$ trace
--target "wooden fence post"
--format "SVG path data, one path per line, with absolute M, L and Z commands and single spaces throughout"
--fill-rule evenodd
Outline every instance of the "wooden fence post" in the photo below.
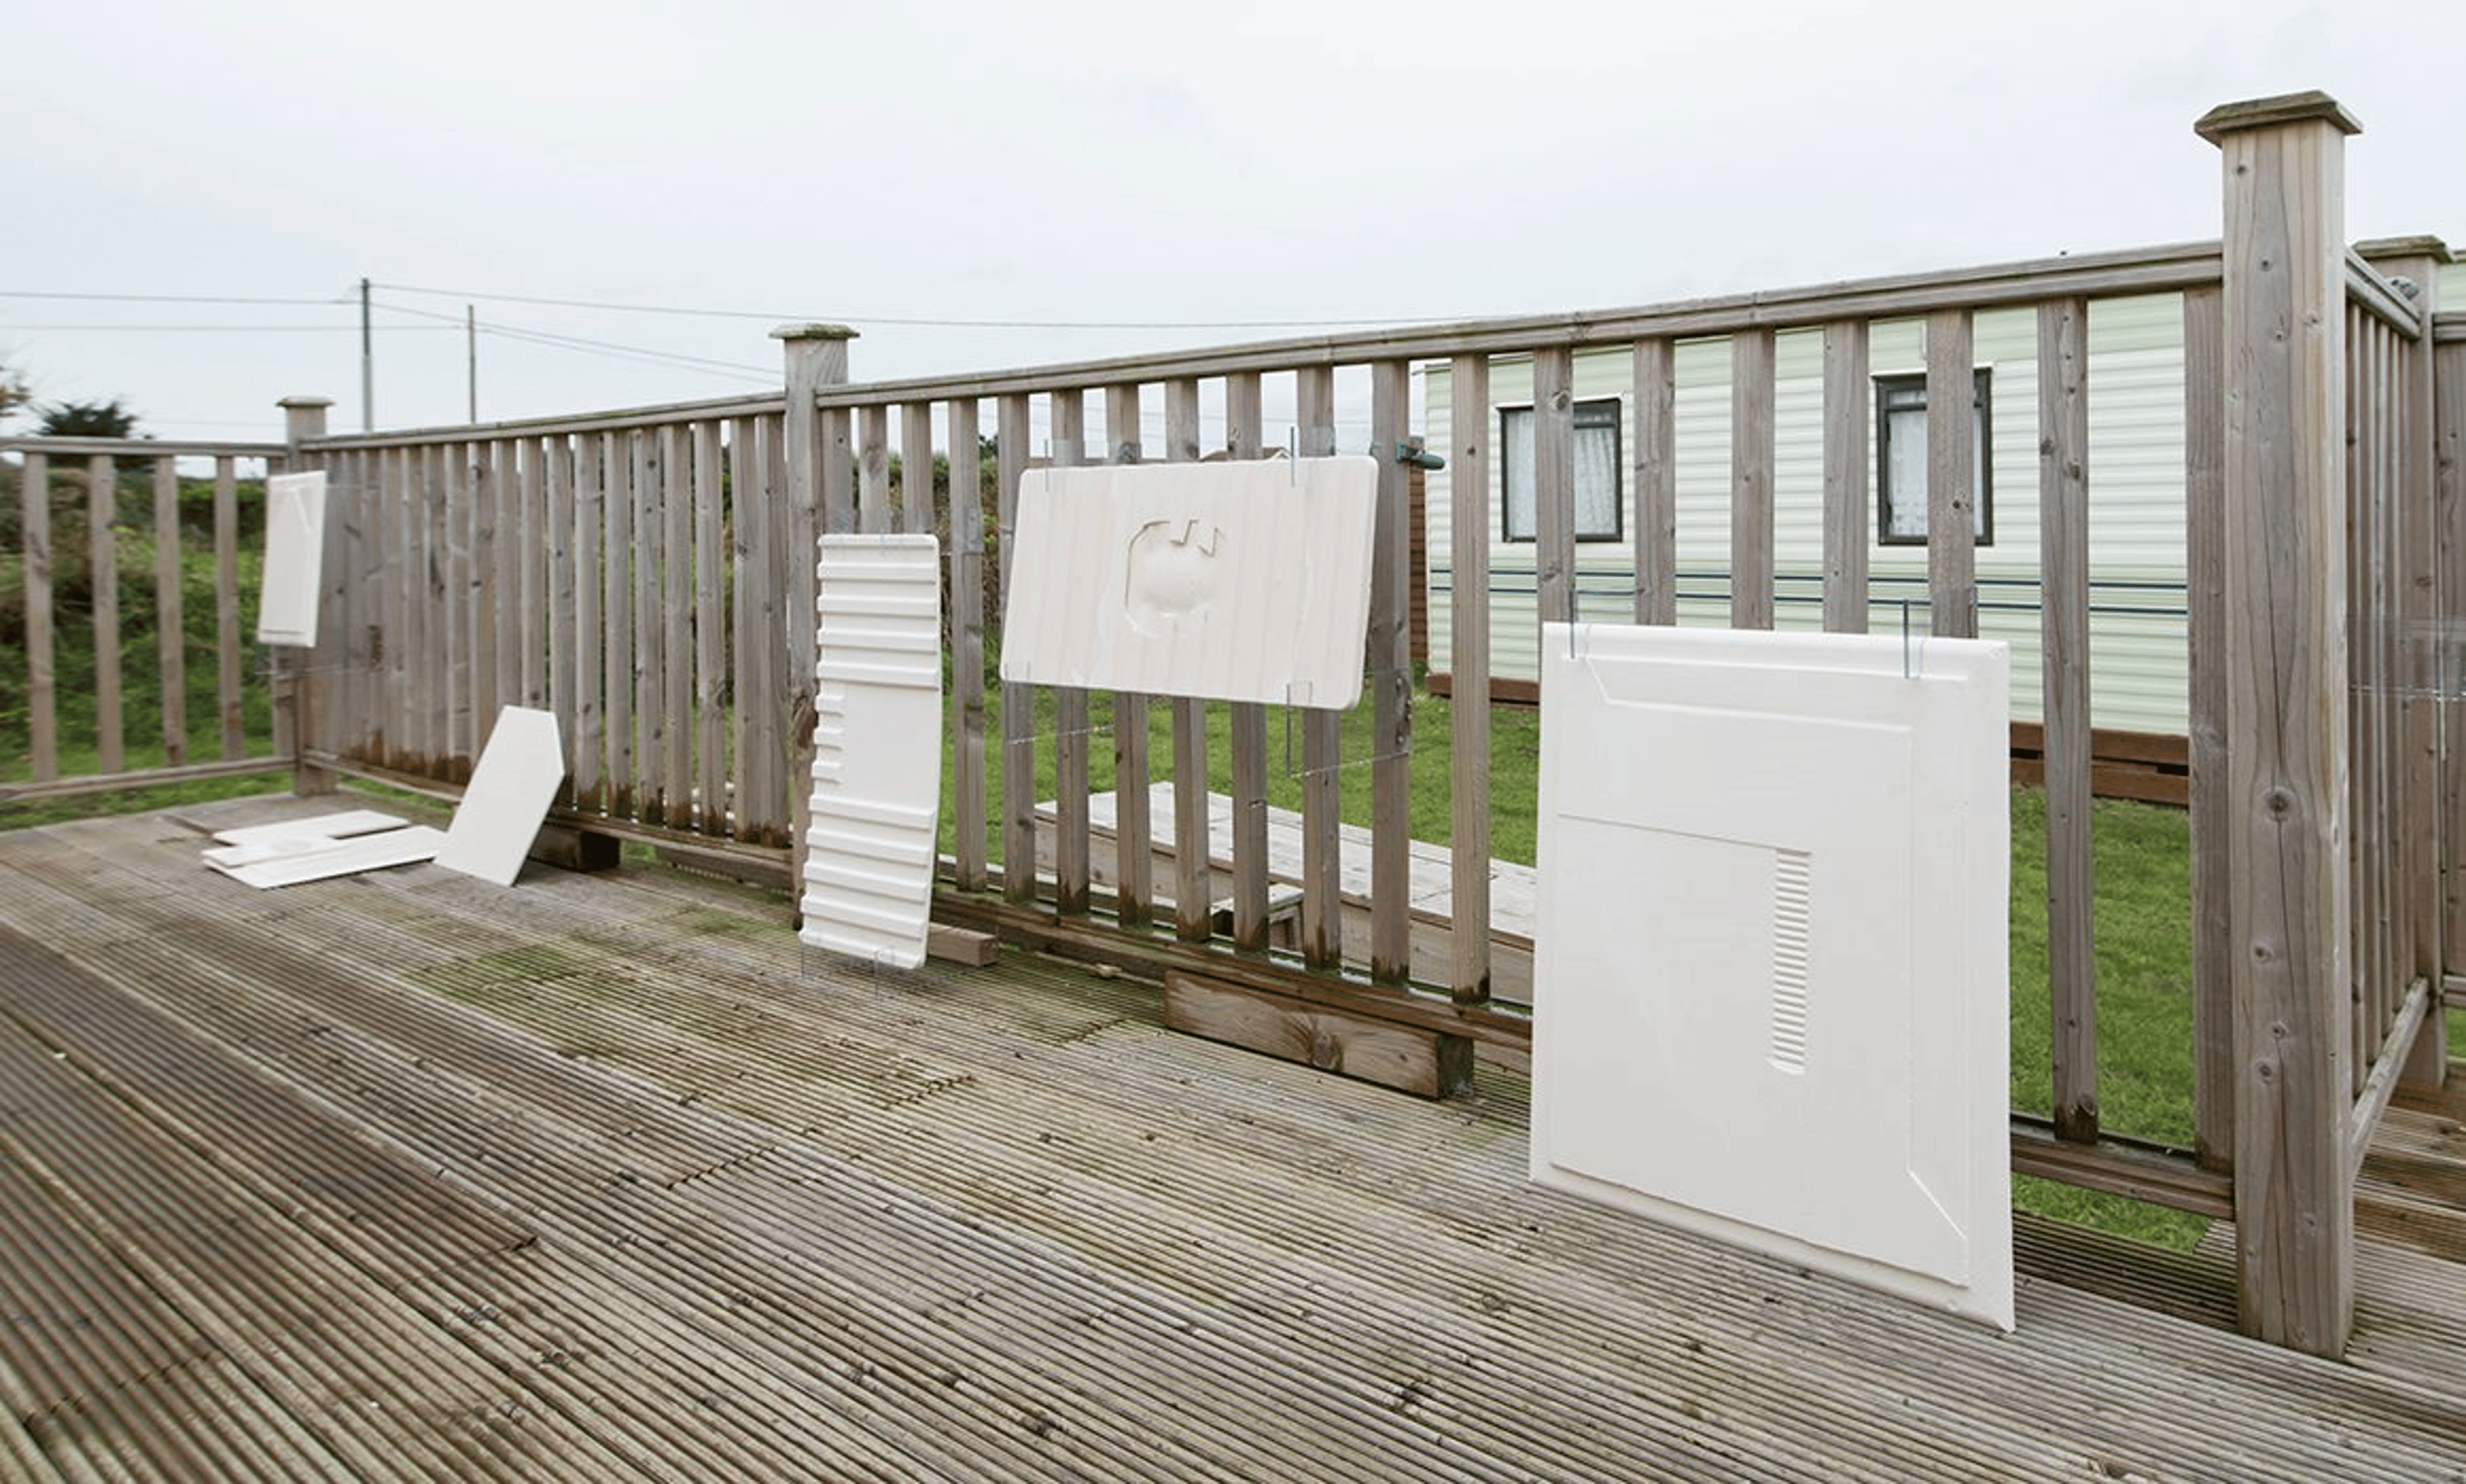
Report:
M 818 516 L 825 498 L 817 394 L 822 388 L 845 384 L 849 376 L 849 343 L 859 332 L 839 324 L 783 326 L 771 333 L 783 343 L 786 373 L 786 411 L 783 440 L 787 475 L 785 634 L 772 637 L 782 643 L 790 714 L 787 785 L 790 795 L 792 911 L 801 925 L 802 888 L 808 849 L 816 713 Z
M 2318 1355 L 2341 1355 L 2351 1331 L 2354 1270 L 2352 1187 L 2344 1136 L 2352 1086 L 2348 1046 L 2349 980 L 2347 591 L 2345 550 L 2343 138 L 2361 126 L 2326 94 L 2308 93 L 2220 105 L 2194 125 L 2223 156 L 2226 460 L 2225 630 L 2219 652 L 2228 675 L 2228 880 L 2236 1095 L 2234 1179 L 2242 1326 L 2249 1335 Z
M 277 753 L 288 753 L 294 764 L 294 793 L 302 797 L 332 794 L 337 784 L 333 774 L 305 760 L 311 749 L 333 743 L 325 680 L 291 646 L 276 646 L 271 662 Z M 301 473 L 309 465 L 303 445 L 325 436 L 331 398 L 298 396 L 279 400 L 285 416 L 286 470 Z

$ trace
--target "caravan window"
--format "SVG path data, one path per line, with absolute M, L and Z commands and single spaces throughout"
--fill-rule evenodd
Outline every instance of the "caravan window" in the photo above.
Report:
M 1876 376 L 1878 538 L 1882 545 L 1924 545 L 1928 537 L 1929 520 L 1926 377 L 1923 372 Z M 1975 371 L 1973 408 L 1973 532 L 1977 545 L 1992 546 L 1991 368 Z
M 1621 403 L 1616 397 L 1576 402 L 1574 409 L 1574 538 L 1579 541 L 1615 541 L 1623 539 L 1621 460 Z M 1504 540 L 1528 543 L 1537 538 L 1537 518 L 1535 501 L 1534 410 L 1528 406 L 1501 408 L 1500 471 L 1502 483 Z

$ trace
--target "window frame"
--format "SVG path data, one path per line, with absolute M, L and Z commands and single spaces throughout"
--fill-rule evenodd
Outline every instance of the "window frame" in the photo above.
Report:
M 1625 398 L 1615 395 L 1576 398 L 1571 409 L 1579 431 L 1587 428 L 1582 419 L 1587 409 L 1609 409 L 1608 420 L 1589 425 L 1596 431 L 1605 426 L 1611 438 L 1610 470 L 1613 487 L 1610 503 L 1611 528 L 1606 533 L 1587 533 L 1580 527 L 1572 537 L 1577 544 L 1616 544 L 1627 540 L 1625 524 L 1625 508 L 1624 435 Z M 1497 403 L 1500 542 L 1511 545 L 1537 545 L 1537 503 L 1527 497 L 1533 529 L 1519 535 L 1513 527 L 1514 469 L 1505 454 L 1510 442 L 1507 426 L 1513 416 L 1536 416 L 1536 405 L 1530 402 Z M 1527 479 L 1537 477 L 1528 471 Z
M 1927 378 L 1924 371 L 1874 374 L 1876 540 L 1883 547 L 1922 548 L 1929 544 L 1930 534 L 1897 535 L 1893 532 L 1895 505 L 1892 476 L 1891 413 L 1909 409 L 1893 407 L 1893 397 L 1915 390 L 1920 398 L 1917 411 L 1932 413 L 1924 401 Z M 1973 369 L 1973 413 L 1974 457 L 1977 479 L 1973 521 L 1973 546 L 1994 546 L 1992 397 L 1992 366 L 1979 366 Z M 1918 513 L 1922 523 L 1932 526 L 1922 489 Z

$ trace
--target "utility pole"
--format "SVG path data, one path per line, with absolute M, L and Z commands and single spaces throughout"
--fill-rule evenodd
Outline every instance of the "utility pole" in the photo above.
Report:
M 468 405 L 468 420 L 475 425 L 478 421 L 477 381 L 476 317 L 474 306 L 466 304 L 466 341 Z
M 370 306 L 370 281 L 364 277 L 359 283 L 362 357 L 363 432 L 373 431 L 373 367 Z

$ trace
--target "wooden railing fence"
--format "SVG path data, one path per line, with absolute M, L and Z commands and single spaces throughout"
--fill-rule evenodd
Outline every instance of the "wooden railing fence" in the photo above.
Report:
M 2216 109 L 2200 126 L 2226 155 L 2223 241 L 1615 311 L 1491 321 L 896 382 L 852 383 L 846 328 L 785 328 L 786 396 L 410 434 L 323 438 L 303 408 L 291 459 L 333 474 L 325 638 L 303 678 L 303 787 L 341 771 L 448 786 L 464 779 L 500 705 L 553 708 L 572 752 L 563 822 L 778 866 L 796 863 L 810 758 L 817 533 L 939 528 L 947 543 L 952 817 L 941 911 L 1059 950 L 1212 977 L 1465 1043 L 1522 1044 L 1530 1020 L 1496 993 L 1492 934 L 1452 931 L 1415 967 L 1431 927 L 1411 885 L 1412 596 L 1406 467 L 1417 368 L 1446 368 L 1450 424 L 1423 431 L 1449 461 L 1441 525 L 1451 530 L 1451 922 L 1491 923 L 1489 551 L 1499 472 L 1492 396 L 1501 369 L 1530 365 L 1539 617 L 1575 617 L 1573 356 L 1611 347 L 1630 359 L 1634 393 L 1625 470 L 1637 623 L 1677 621 L 1676 348 L 1725 339 L 1732 368 L 1729 524 L 1733 625 L 1775 624 L 1775 353 L 1782 335 L 1821 339 L 1824 626 L 1865 628 L 1872 529 L 1870 340 L 1880 322 L 1922 320 L 1930 406 L 1969 405 L 1976 316 L 2021 308 L 2036 321 L 2051 1120 L 2014 1120 L 2017 1168 L 2238 1221 L 2247 1327 L 2275 1341 L 2334 1354 L 2350 1323 L 2353 1167 L 2392 1086 L 2446 1068 L 2439 1009 L 2466 913 L 2447 852 L 2466 810 L 2440 708 L 2457 686 L 2466 337 L 2427 297 L 2445 250 L 2428 238 L 2346 251 L 2335 183 L 2349 119 L 2314 94 Z M 1210 757 L 1209 704 L 1087 693 L 989 681 L 1019 482 L 1029 463 L 1268 458 L 1286 442 L 1299 455 L 1368 449 L 1381 463 L 1368 673 L 1374 747 L 1351 759 L 1333 712 L 1298 715 L 1302 870 L 1293 951 L 1272 950 L 1267 797 L 1274 751 L 1267 708 L 1226 707 L 1227 754 Z M 2117 1136 L 2100 1123 L 2091 833 L 2089 318 L 2099 301 L 2161 293 L 2183 302 L 2196 1017 L 2194 1148 L 2172 1151 Z M 1976 633 L 1973 454 L 1963 418 L 1929 418 L 1929 625 L 1939 635 Z M 1222 932 L 1207 818 L 1211 771 L 1228 777 L 1234 826 Z M 1092 749 L 1110 743 L 1118 817 L 1110 869 L 1094 861 Z M 1346 844 L 1339 775 L 1368 772 L 1367 845 Z M 1172 788 L 1169 818 L 1147 818 L 1158 765 Z M 1150 753 L 1152 706 L 1169 709 L 1170 748 Z M 1053 831 L 1050 873 L 1035 869 L 1040 827 Z M 1170 886 L 1155 880 L 1156 843 L 1171 845 Z

